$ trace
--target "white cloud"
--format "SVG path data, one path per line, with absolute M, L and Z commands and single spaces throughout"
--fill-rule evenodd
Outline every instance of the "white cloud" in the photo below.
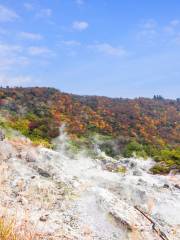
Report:
M 78 41 L 72 40 L 69 40 L 65 41 L 61 41 L 61 43 L 67 46 L 79 46 L 82 44 Z
M 125 49 L 121 47 L 115 47 L 108 43 L 99 43 L 97 44 L 91 45 L 90 48 L 92 48 L 96 50 L 101 53 L 112 56 L 120 57 L 128 55 L 127 54 L 127 53 Z
M 170 21 L 164 26 L 163 26 L 159 24 L 153 19 L 150 19 L 146 21 L 142 23 L 144 24 L 139 25 L 139 28 L 137 32 L 137 39 L 147 44 L 154 45 L 161 44 L 163 47 L 164 45 L 165 44 L 179 44 L 180 40 L 180 20 L 178 19 L 173 19 Z
M 137 36 L 138 40 L 146 40 L 152 42 L 150 41 L 154 41 L 153 40 L 156 36 L 157 35 L 157 31 L 153 29 L 148 29 L 150 30 L 142 30 L 138 32 Z
M 153 19 L 149 19 L 145 21 L 140 25 L 140 28 L 137 33 L 137 39 L 142 41 L 143 40 L 148 41 L 146 42 L 150 42 L 152 43 L 154 39 L 157 35 L 158 34 L 157 27 L 157 22 Z
M 170 25 L 175 27 L 180 24 L 180 21 L 176 19 L 175 19 L 171 21 L 170 24 Z
M 176 19 L 173 20 L 169 22 L 169 23 L 164 29 L 165 32 L 172 35 L 176 33 L 177 27 L 179 27 L 180 25 L 180 21 Z
M 44 56 L 48 55 L 46 56 L 52 55 L 52 51 L 49 49 L 45 47 L 41 47 L 33 46 L 28 48 L 28 53 L 33 56 Z
M 146 29 L 155 29 L 157 25 L 157 22 L 153 19 L 149 19 L 145 21 L 141 26 L 141 28 Z
M 23 4 L 25 5 L 24 6 L 26 10 L 30 11 L 34 10 L 34 8 L 32 4 L 27 2 Z
M 2 5 L 0 5 L 0 22 L 7 22 L 15 20 L 19 18 L 18 14 L 14 11 L 13 10 Z
M 180 35 L 178 36 L 177 36 L 173 39 L 173 43 L 180 45 Z
M 21 32 L 20 35 L 20 37 L 28 40 L 42 40 L 43 38 L 44 37 L 40 34 L 28 32 Z
M 20 85 L 32 82 L 32 80 L 30 76 L 17 76 L 13 77 L 9 75 L 5 74 L 0 74 L 0 85 L 5 86 L 22 86 Z
M 75 2 L 79 5 L 83 5 L 84 4 L 84 0 L 75 0 Z
M 48 8 L 44 9 L 42 9 L 38 12 L 36 16 L 39 18 L 44 18 L 53 16 L 52 15 L 52 9 Z
M 0 56 L 0 68 L 1 72 L 3 70 L 7 70 L 15 68 L 18 66 L 19 67 L 23 67 L 28 65 L 29 63 L 29 59 L 25 57 L 21 56 L 8 56 L 4 57 Z
M 73 29 L 78 31 L 82 31 L 86 30 L 89 26 L 88 22 L 84 21 L 74 21 L 72 25 Z
M 29 64 L 29 60 L 24 54 L 24 49 L 22 46 L 5 43 L 0 43 L 0 70 L 10 69 L 18 67 L 22 67 L 27 65 Z
M 13 55 L 14 53 L 21 52 L 22 50 L 21 46 L 17 45 L 13 45 L 9 44 L 0 43 L 0 56 L 9 54 Z

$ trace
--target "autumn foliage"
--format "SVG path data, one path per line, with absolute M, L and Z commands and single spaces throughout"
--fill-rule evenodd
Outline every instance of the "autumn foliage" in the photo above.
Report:
M 49 141 L 59 134 L 58 129 L 61 124 L 65 123 L 70 134 L 79 135 L 85 135 L 93 131 L 117 137 L 122 136 L 125 138 L 132 138 L 138 141 L 156 144 L 162 146 L 166 144 L 176 145 L 180 144 L 180 105 L 179 101 L 172 100 L 139 98 L 133 100 L 127 99 L 113 99 L 105 97 L 100 97 L 94 96 L 90 97 L 86 96 L 80 96 L 63 93 L 51 88 L 0 88 L 0 111 L 2 115 L 6 115 L 12 127 L 21 131 L 30 137 L 43 138 Z

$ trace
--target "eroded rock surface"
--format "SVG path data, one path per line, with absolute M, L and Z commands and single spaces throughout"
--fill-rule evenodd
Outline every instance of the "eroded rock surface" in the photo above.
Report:
M 111 166 L 122 167 L 126 168 L 126 171 L 121 172 L 105 170 L 104 164 L 110 164 L 111 159 L 108 158 L 103 164 L 100 160 L 92 159 L 83 154 L 72 157 L 61 147 L 56 151 L 46 149 L 39 147 L 33 147 L 30 142 L 18 140 L 14 141 L 3 140 L 0 145 L 0 158 L 1 190 L 0 199 L 1 215 L 6 214 L 13 216 L 20 222 L 26 219 L 34 225 L 37 230 L 46 234 L 48 240 L 52 239 L 103 240 L 126 240 L 135 239 L 139 240 L 144 239 L 151 240 L 160 239 L 152 228 L 152 224 L 139 212 L 133 206 L 138 205 L 154 219 L 162 231 L 172 240 L 176 240 L 180 239 L 180 193 L 180 179 L 179 175 L 171 176 L 155 176 L 148 173 L 148 170 L 153 164 L 152 160 L 125 159 L 113 160 Z

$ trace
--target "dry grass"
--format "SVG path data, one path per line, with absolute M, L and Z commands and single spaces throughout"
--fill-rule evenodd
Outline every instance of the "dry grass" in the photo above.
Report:
M 4 217 L 0 217 L 0 240 L 40 240 L 45 239 L 45 236 L 43 234 L 35 232 L 31 226 L 26 222 L 22 223 L 19 225 L 17 224 L 15 220 L 9 220 Z

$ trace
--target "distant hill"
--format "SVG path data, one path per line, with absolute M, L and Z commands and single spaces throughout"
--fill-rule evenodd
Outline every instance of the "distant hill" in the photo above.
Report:
M 79 136 L 86 135 L 90 132 L 97 132 L 103 134 L 124 138 L 124 140 L 135 139 L 139 142 L 144 143 L 149 143 L 159 145 L 169 144 L 175 146 L 180 144 L 180 101 L 176 100 L 168 100 L 156 97 L 154 99 L 140 98 L 132 100 L 128 99 L 93 96 L 81 96 L 64 93 L 52 88 L 0 88 L 0 111 L 1 115 L 5 116 L 12 127 L 19 130 L 23 133 L 31 138 L 43 138 L 48 141 L 55 137 L 59 134 L 59 126 L 63 123 L 67 125 L 67 130 L 70 134 Z

